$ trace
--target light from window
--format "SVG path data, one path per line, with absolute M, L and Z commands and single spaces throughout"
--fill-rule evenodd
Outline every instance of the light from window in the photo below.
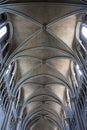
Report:
M 82 75 L 82 71 L 80 69 L 79 65 L 77 63 L 76 68 L 80 76 Z
M 11 65 L 9 65 L 7 70 L 6 71 L 6 76 L 8 74 L 11 68 Z
M 6 26 L 2 26 L 4 27 L 0 28 L 0 40 L 7 32 L 7 27 Z
M 82 26 L 81 32 L 84 37 L 87 38 L 87 26 Z

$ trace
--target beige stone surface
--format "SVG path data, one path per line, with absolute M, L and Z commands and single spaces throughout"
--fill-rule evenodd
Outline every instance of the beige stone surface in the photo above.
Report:
M 58 37 L 64 41 L 70 48 L 72 48 L 72 44 L 74 36 L 75 27 L 76 23 L 76 16 L 73 16 L 66 18 L 55 23 L 51 26 L 48 29 Z M 29 21 L 21 17 L 16 16 L 12 15 L 10 15 L 12 22 L 14 26 L 14 36 L 13 40 L 15 44 L 16 42 L 16 46 L 20 45 L 24 40 L 37 30 L 38 30 L 38 27 Z M 47 63 L 48 63 L 61 73 L 67 78 L 68 71 L 70 62 L 70 60 L 68 59 L 63 58 L 63 59 L 54 58 L 47 61 Z M 35 62 L 31 57 L 31 60 L 26 58 L 24 59 L 20 59 L 18 63 L 21 76 L 19 77 L 22 77 L 25 73 L 29 71 L 39 64 L 41 63 L 37 62 Z M 49 40 L 46 34 L 45 36 L 43 32 L 42 34 L 41 34 L 30 41 L 26 44 L 24 48 L 26 49 L 30 47 L 34 47 L 38 45 L 45 45 L 46 47 L 46 43 L 49 46 L 54 43 L 50 43 L 50 38 Z M 53 85 L 55 84 L 51 85 L 45 86 L 53 92 L 64 102 L 65 91 L 65 87 L 61 85 Z M 31 84 L 27 84 L 25 88 L 23 88 L 23 95 L 25 101 L 28 96 L 30 96 L 34 91 L 38 91 L 36 90 L 42 86 L 36 86 Z M 30 54 L 31 55 L 37 56 L 43 59 L 50 56 L 51 54 L 52 56 L 54 52 L 51 52 L 47 50 L 43 51 L 43 50 L 36 50 L 29 52 Z M 52 126 L 48 126 L 48 122 L 46 127 L 45 125 L 44 127 L 44 123 L 47 122 L 47 121 L 42 118 L 38 123 L 37 125 L 30 129 L 31 130 L 41 130 L 43 126 L 43 130 L 51 130 L 52 128 Z M 55 108 L 55 110 L 61 113 L 61 108 L 58 104 L 50 102 L 50 107 Z M 37 104 L 31 103 L 26 107 L 27 112 L 31 110 L 37 106 Z M 48 80 L 50 80 L 45 78 L 47 77 L 42 78 L 40 77 L 35 81 L 40 81 L 42 82 Z M 51 15 L 51 11 L 49 11 L 49 15 Z M 55 130 L 57 130 L 56 126 L 54 129 Z M 38 16 L 42 18 L 43 20 L 42 16 Z M 38 72 L 41 70 L 37 70 Z M 45 71 L 44 69 L 43 72 Z M 43 66 L 42 68 L 44 68 Z

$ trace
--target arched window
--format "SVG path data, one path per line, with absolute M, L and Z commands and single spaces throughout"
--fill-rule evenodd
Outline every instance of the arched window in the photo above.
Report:
M 82 22 L 80 26 L 80 28 L 79 37 L 82 42 L 82 45 L 85 46 L 83 47 L 87 49 L 87 15 L 86 15 L 82 17 Z
M 87 59 L 87 15 L 86 14 L 82 14 L 80 18 L 80 20 L 78 20 L 76 28 L 76 36 L 75 43 L 73 47 L 77 54 L 81 60 L 82 61 Z
M 3 13 L 1 14 L 0 15 L 0 45 L 2 42 L 6 42 L 9 38 L 10 33 L 9 35 L 10 32 L 10 27 L 8 22 L 8 18 L 7 14 Z
M 12 34 L 12 27 L 11 22 L 10 22 L 7 14 L 6 13 L 2 13 L 1 15 L 0 13 L 0 66 L 2 67 L 4 63 L 7 58 L 10 51 L 11 44 L 9 42 L 11 38 Z

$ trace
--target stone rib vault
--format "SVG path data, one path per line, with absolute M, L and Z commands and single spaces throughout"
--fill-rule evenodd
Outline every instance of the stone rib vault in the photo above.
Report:
M 21 2 L 19 1 L 13 1 L 13 3 L 9 0 L 5 3 L 1 2 L 0 6 L 1 22 L 4 21 L 3 24 L 9 24 L 9 39 L 5 41 L 7 46 L 8 43 L 10 48 L 6 48 L 5 53 L 0 47 L 2 57 L 0 65 L 1 65 L 0 78 L 1 97 L 2 105 L 1 110 L 4 116 L 3 117 L 0 130 L 75 130 L 86 130 L 87 126 L 85 126 L 87 119 L 86 117 L 82 118 L 82 113 L 87 107 L 83 109 L 79 108 L 85 104 L 82 101 L 86 102 L 87 98 L 87 90 L 86 83 L 87 85 L 86 76 L 86 69 L 83 64 L 83 56 L 81 60 L 79 52 L 75 49 L 77 48 L 76 31 L 76 27 L 78 19 L 86 12 L 87 8 L 85 4 L 81 3 L 77 4 L 73 2 L 64 3 L 31 3 L 28 1 Z M 74 71 L 75 65 L 78 65 L 81 69 L 83 76 L 81 76 L 79 80 L 75 77 L 77 73 Z M 80 86 L 83 87 L 82 82 L 84 82 L 85 86 L 84 88 L 80 89 Z M 79 99 L 83 89 L 83 96 L 81 95 L 82 99 Z M 4 59 L 4 55 L 7 54 Z M 87 116 L 87 111 L 85 115 Z M 81 49 L 80 52 L 82 54 Z M 78 74 L 79 76 L 79 70 Z

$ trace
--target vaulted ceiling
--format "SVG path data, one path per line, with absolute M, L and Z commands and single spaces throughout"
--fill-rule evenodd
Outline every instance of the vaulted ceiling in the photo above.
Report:
M 6 4 L 0 5 L 0 9 L 2 13 L 7 11 L 10 22 L 11 21 L 13 28 L 13 34 L 12 38 L 10 42 L 12 49 L 9 57 L 7 62 L 7 65 L 12 62 L 17 62 L 17 70 L 16 74 L 17 78 L 15 87 L 13 95 L 15 96 L 17 90 L 20 88 L 21 94 L 21 99 L 20 106 L 21 104 L 23 109 L 22 116 L 23 116 L 22 127 L 21 129 L 25 130 L 26 128 L 30 130 L 58 130 L 64 127 L 63 121 L 66 116 L 66 112 L 70 111 L 70 108 L 67 97 L 67 90 L 72 93 L 72 86 L 69 80 L 69 73 L 71 61 L 79 60 L 72 48 L 72 44 L 73 44 L 76 26 L 78 18 L 78 13 L 84 9 L 84 5 L 79 5 L 84 3 L 79 0 L 68 0 L 66 1 L 62 0 L 57 2 L 56 0 L 41 1 L 19 0 L 8 0 Z M 37 2 L 35 3 L 28 3 L 30 2 Z M 43 3 L 37 3 L 39 2 L 45 2 Z M 78 5 L 73 5 L 76 3 Z M 48 3 L 53 2 L 55 3 Z

